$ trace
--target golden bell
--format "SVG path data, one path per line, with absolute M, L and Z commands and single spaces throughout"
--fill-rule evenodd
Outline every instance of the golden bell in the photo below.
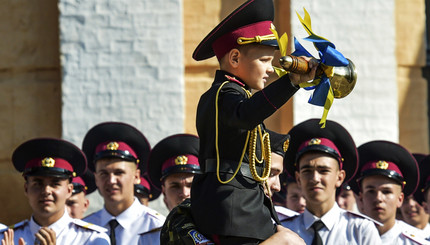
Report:
M 334 98 L 343 98 L 347 96 L 353 89 L 356 83 L 357 77 L 357 72 L 354 64 L 351 60 L 347 59 L 350 63 L 346 66 L 342 66 L 334 67 L 334 72 L 333 76 L 329 78 L 330 83 L 334 93 Z M 288 55 L 280 58 L 280 65 L 287 71 L 302 74 L 309 72 L 308 62 L 302 58 L 290 55 Z M 315 75 L 320 75 L 323 73 L 322 69 L 318 67 Z

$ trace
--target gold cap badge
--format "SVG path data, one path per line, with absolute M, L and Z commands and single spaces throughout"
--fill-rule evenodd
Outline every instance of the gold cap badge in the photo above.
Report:
M 311 145 L 317 145 L 321 144 L 321 139 L 317 138 L 314 138 L 310 140 L 308 144 L 308 146 Z
M 386 161 L 378 161 L 376 164 L 376 168 L 381 169 L 387 169 L 389 165 Z
M 283 150 L 285 153 L 288 149 L 290 141 L 290 139 L 288 139 L 284 141 L 283 146 Z
M 55 160 L 54 159 L 50 157 L 48 157 L 44 158 L 41 162 L 41 165 L 44 167 L 54 167 L 55 163 Z
M 188 157 L 184 156 L 186 155 L 180 155 L 182 156 L 178 156 L 175 160 L 175 164 L 178 165 L 186 165 L 188 161 Z
M 119 148 L 119 144 L 116 142 L 111 142 L 106 145 L 107 150 L 117 150 Z

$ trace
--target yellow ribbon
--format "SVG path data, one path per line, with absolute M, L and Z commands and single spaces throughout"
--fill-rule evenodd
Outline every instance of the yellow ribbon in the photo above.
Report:
M 271 30 L 276 39 L 278 43 L 278 45 L 281 56 L 286 56 L 288 41 L 288 36 L 285 32 L 279 39 L 279 36 L 274 26 L 272 26 Z M 285 70 L 282 68 L 273 66 L 275 73 L 279 76 L 277 77 L 281 77 L 289 73 L 289 72 Z

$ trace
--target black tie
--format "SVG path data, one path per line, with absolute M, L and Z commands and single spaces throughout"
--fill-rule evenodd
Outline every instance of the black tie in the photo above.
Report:
M 314 237 L 312 243 L 312 245 L 323 245 L 322 239 L 321 238 L 318 232 L 318 231 L 324 227 L 323 221 L 319 220 L 318 221 L 314 222 L 312 226 L 312 227 L 314 231 Z
M 119 224 L 117 220 L 115 219 L 113 219 L 109 221 L 110 231 L 110 235 L 109 235 L 111 243 L 111 245 L 116 245 L 115 230 L 115 229 Z

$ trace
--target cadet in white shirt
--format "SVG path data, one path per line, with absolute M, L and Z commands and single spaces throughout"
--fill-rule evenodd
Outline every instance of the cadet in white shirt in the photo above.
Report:
M 166 218 L 155 211 L 141 204 L 134 196 L 134 184 L 139 183 L 140 177 L 140 171 L 136 165 L 139 164 L 146 164 L 146 160 L 150 151 L 150 145 L 142 133 L 135 128 L 125 123 L 113 122 L 107 122 L 96 125 L 88 131 L 83 141 L 83 150 L 87 157 L 89 164 L 89 168 L 94 172 L 97 187 L 104 200 L 104 208 L 84 218 L 84 220 L 101 226 L 107 228 L 111 240 L 111 244 L 137 244 L 142 241 L 146 244 L 160 244 L 160 230 Z
M 345 128 L 333 121 L 327 120 L 325 129 L 320 126 L 319 119 L 312 119 L 301 123 L 292 128 L 289 133 L 291 137 L 290 145 L 284 159 L 284 164 L 290 175 L 295 175 L 298 184 L 306 200 L 306 208 L 304 212 L 281 223 L 302 237 L 306 244 L 380 244 L 380 238 L 374 223 L 364 216 L 341 209 L 335 201 L 336 189 L 340 187 L 344 180 L 348 180 L 355 174 L 358 164 L 357 150 L 353 140 Z
M 87 164 L 85 156 L 82 151 L 71 143 L 59 139 L 41 138 L 37 138 L 26 142 L 20 145 L 13 153 L 12 160 L 15 167 L 19 172 L 22 172 L 25 179 L 24 189 L 30 205 L 33 211 L 31 219 L 18 223 L 13 226 L 13 234 L 10 230 L 5 240 L 3 231 L 1 237 L 6 244 L 12 242 L 8 237 L 14 236 L 13 243 L 18 244 L 18 240 L 23 240 L 28 244 L 38 244 L 37 239 L 42 244 L 56 244 L 109 244 L 109 238 L 105 233 L 105 229 L 101 227 L 76 219 L 71 218 L 66 210 L 66 199 L 72 195 L 73 186 L 71 182 L 72 177 L 83 173 L 86 168 Z
M 158 142 L 151 151 L 148 162 L 148 172 L 151 183 L 159 190 L 163 193 L 164 202 L 169 211 L 191 196 L 191 186 L 195 174 L 201 174 L 200 165 L 198 160 L 199 146 L 199 139 L 197 136 L 189 134 L 176 134 L 167 137 Z
M 423 237 L 420 230 L 401 221 L 396 220 L 396 214 L 397 208 L 400 208 L 405 197 L 412 195 L 417 188 L 419 176 L 419 171 L 417 163 L 414 157 L 404 148 L 398 144 L 387 141 L 372 141 L 361 145 L 358 149 L 360 162 L 358 173 L 350 183 L 351 187 L 356 194 L 359 194 L 359 198 L 363 204 L 362 211 L 367 215 L 383 224 L 383 226 L 378 226 L 378 230 L 383 244 L 427 244 Z

